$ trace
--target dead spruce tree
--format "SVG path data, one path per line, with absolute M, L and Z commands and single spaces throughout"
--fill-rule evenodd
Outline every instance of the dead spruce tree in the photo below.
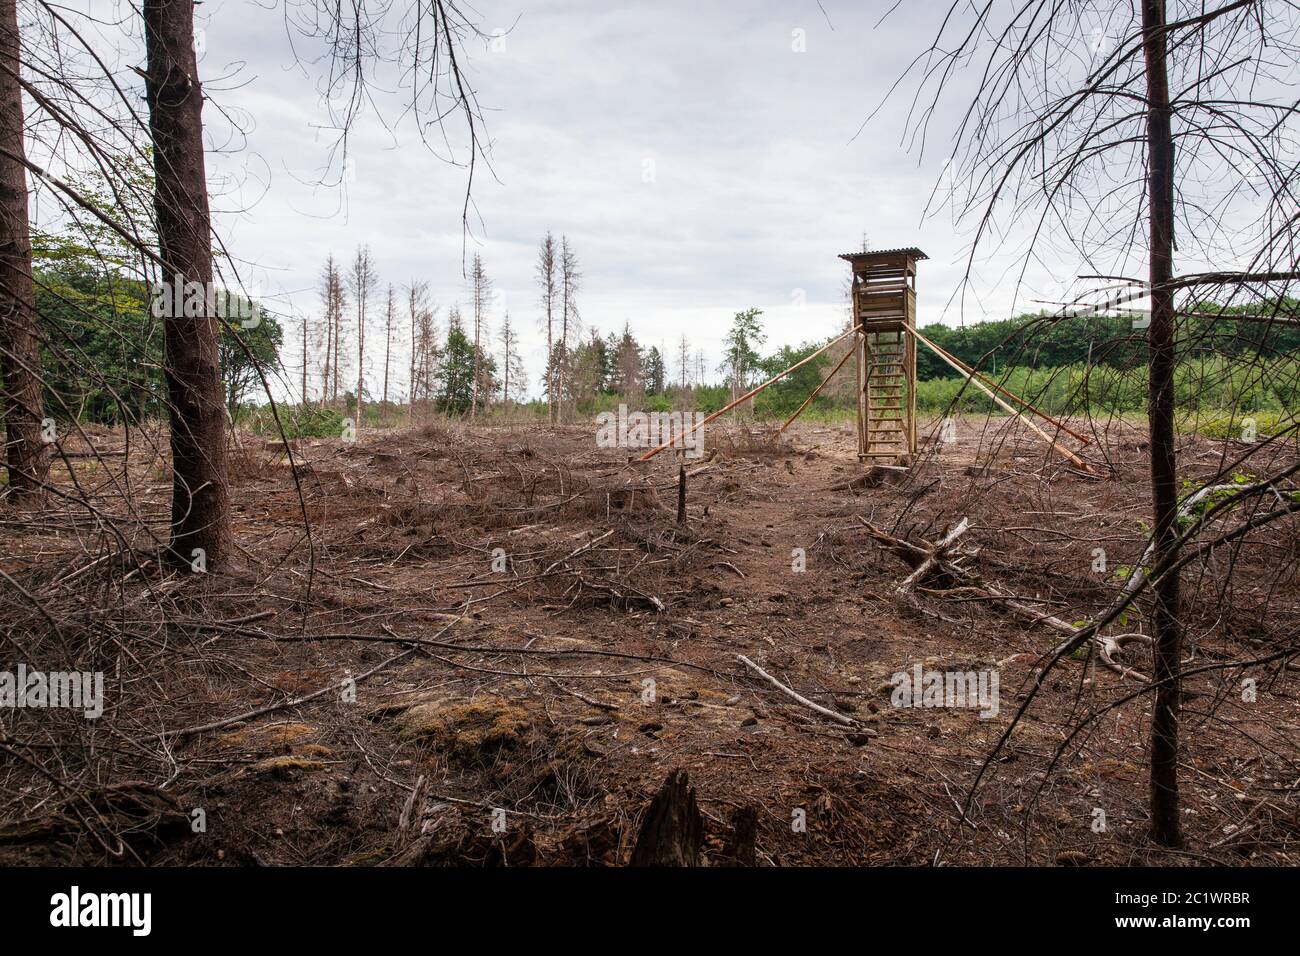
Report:
M 502 347 L 500 367 L 502 371 L 502 406 L 508 410 L 511 403 L 512 389 L 514 395 L 522 395 L 527 388 L 527 384 L 523 361 L 519 351 L 518 337 L 507 310 L 503 316 L 499 337 Z
M 1091 0 L 1063 5 L 1039 0 L 998 0 L 974 7 L 951 3 L 938 38 L 910 66 L 918 82 L 908 121 L 913 142 L 924 144 L 945 93 L 974 86 L 978 93 L 956 117 L 955 142 L 937 195 L 974 226 L 962 299 L 977 257 L 998 242 L 1014 242 L 1024 270 L 1040 261 L 1078 262 L 1087 276 L 1121 285 L 1127 300 L 1150 297 L 1150 323 L 1146 334 L 1152 537 L 1144 563 L 1110 612 L 1064 644 L 1051 663 L 1096 635 L 1143 591 L 1149 592 L 1155 668 L 1148 689 L 1155 696 L 1150 738 L 1150 836 L 1165 847 L 1181 845 L 1178 779 L 1182 636 L 1179 581 L 1189 532 L 1180 528 L 1174 377 L 1180 347 L 1180 319 L 1213 292 L 1222 306 L 1245 294 L 1267 303 L 1285 301 L 1295 279 L 1297 183 L 1296 106 L 1286 84 L 1297 55 L 1297 11 L 1294 4 L 1264 0 L 1227 0 L 1215 9 L 1191 2 Z M 1269 520 L 1290 515 L 1286 506 L 1270 514 Z
M 435 341 L 434 310 L 430 308 L 428 282 L 413 280 L 407 285 L 407 303 L 410 326 L 410 358 L 408 380 L 408 419 L 413 422 L 417 403 L 431 400 L 433 392 L 433 376 L 437 360 L 437 346 Z
M 368 246 L 359 246 L 355 254 L 348 278 L 349 287 L 355 304 L 358 366 L 355 402 L 355 421 L 358 432 L 362 426 L 365 383 L 365 338 L 367 314 L 370 299 L 377 287 L 378 281 L 373 260 Z
M 147 65 L 145 73 L 150 132 L 154 148 L 155 206 L 160 257 L 166 282 L 198 283 L 204 289 L 212 288 L 213 264 L 202 123 L 203 96 L 194 49 L 194 0 L 143 0 Z M 221 566 L 230 539 L 224 404 L 218 364 L 218 318 L 210 314 L 184 315 L 185 309 L 171 309 L 164 320 L 165 359 L 173 475 L 169 562 L 183 567 L 202 556 L 209 570 Z
M 24 115 L 21 82 L 21 47 L 16 0 L 0 0 L 0 408 L 3 414 L 9 494 L 26 498 L 40 491 L 48 475 L 49 461 L 42 435 L 42 396 L 39 341 L 36 325 L 28 203 Z
M 473 378 L 471 392 L 470 420 L 475 421 L 480 399 L 480 387 L 483 370 L 483 339 L 486 335 L 484 328 L 491 290 L 491 283 L 486 273 L 481 256 L 477 254 L 473 257 L 470 273 L 472 314 L 474 327 L 473 336 Z
M 566 393 L 567 381 L 570 375 L 570 343 L 577 340 L 580 334 L 580 319 L 577 304 L 577 298 L 582 276 L 576 255 L 566 236 L 562 235 L 558 255 L 560 307 L 561 314 L 558 367 L 559 381 L 557 389 L 561 404 L 560 409 L 563 413 L 563 397 Z
M 555 369 L 554 324 L 554 315 L 557 292 L 557 254 L 553 234 L 549 230 L 539 246 L 536 268 L 536 276 L 540 291 L 539 301 L 542 309 L 546 335 L 546 395 L 549 421 L 553 424 L 557 421 Z
M 341 378 L 340 345 L 342 320 L 347 303 L 342 274 L 332 255 L 327 258 L 321 278 L 320 295 L 324 321 L 323 342 L 322 390 L 321 405 L 337 402 Z
M 396 315 L 395 287 L 390 283 L 387 289 L 385 316 L 385 340 L 383 380 L 382 389 L 382 404 L 386 410 L 389 400 L 389 393 L 393 323 Z

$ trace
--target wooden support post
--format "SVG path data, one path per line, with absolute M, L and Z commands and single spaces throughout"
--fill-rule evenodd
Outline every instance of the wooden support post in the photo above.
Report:
M 864 456 L 867 450 L 866 433 L 867 409 L 867 368 L 869 359 L 867 351 L 866 335 L 860 328 L 855 330 L 855 346 L 857 370 L 857 408 L 856 425 L 859 457 Z
M 917 365 L 916 360 L 917 352 L 916 341 L 912 340 L 908 345 L 906 384 L 907 398 L 907 438 L 910 456 L 914 459 L 918 450 L 918 438 L 916 416 L 917 390 Z M 908 329 L 914 329 L 914 315 L 909 317 Z M 906 336 L 900 336 L 900 341 L 906 341 Z

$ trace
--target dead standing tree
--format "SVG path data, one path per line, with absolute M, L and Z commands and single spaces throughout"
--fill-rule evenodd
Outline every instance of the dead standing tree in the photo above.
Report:
M 546 334 L 546 395 L 549 421 L 553 424 L 557 421 L 554 331 L 554 314 L 557 291 L 556 269 L 557 265 L 555 241 L 549 230 L 539 246 L 536 275 L 540 288 L 540 304 L 543 310 Z
M 342 320 L 346 304 L 342 275 L 332 255 L 327 260 L 321 279 L 321 289 L 320 294 L 325 324 L 324 330 L 321 405 L 337 401 L 341 377 L 340 346 Z
M 562 414 L 564 396 L 566 392 L 566 380 L 569 376 L 569 343 L 580 335 L 579 314 L 577 304 L 577 298 L 582 276 L 575 253 L 567 240 L 567 236 L 562 235 L 557 263 L 559 270 L 561 317 L 561 326 L 559 342 L 558 375 L 557 391 L 561 405 L 560 410 Z
M 521 394 L 527 387 L 522 358 L 518 349 L 518 335 L 511 323 L 508 310 L 503 315 L 502 323 L 499 335 L 502 347 L 501 361 L 502 379 L 502 405 L 507 411 L 511 403 L 512 385 L 516 394 Z
M 1179 351 L 1177 293 L 1205 287 L 1195 278 L 1175 279 L 1175 222 L 1181 260 L 1214 275 L 1218 291 L 1266 290 L 1260 295 L 1281 301 L 1295 275 L 1297 218 L 1296 109 L 1284 83 L 1296 55 L 1296 8 L 1287 2 L 1229 0 L 1213 11 L 1199 4 L 1144 0 L 1138 5 L 1102 0 L 1062 5 L 1040 0 L 1014 0 L 971 7 L 953 3 L 936 40 L 912 65 L 921 77 L 908 122 L 916 139 L 923 143 L 944 90 L 960 87 L 955 75 L 976 64 L 979 92 L 959 119 L 946 179 L 954 209 L 977 222 L 967 271 L 994 236 L 1015 236 L 1023 262 L 1076 258 L 1091 272 L 1118 279 L 1151 298 L 1151 319 L 1147 339 L 1152 531 L 1147 582 L 1153 595 L 1150 617 L 1155 645 L 1150 763 L 1151 838 L 1167 847 L 1180 845 L 1178 772 L 1182 631 L 1179 610 L 1180 535 L 1175 432 L 1174 373 Z M 1070 650 L 1095 634 L 1101 621 L 1065 645 Z M 1223 273 L 1224 261 L 1248 263 L 1243 271 Z M 1144 264 L 1145 278 L 1128 278 Z
M 143 7 L 147 59 L 146 94 L 154 153 L 155 205 L 160 256 L 168 282 L 196 282 L 209 289 L 214 277 L 202 123 L 203 98 L 194 49 L 194 0 L 145 0 Z M 229 539 L 229 512 L 225 435 L 225 413 L 218 363 L 216 315 L 165 317 L 165 373 L 168 386 L 173 478 L 169 562 L 188 567 L 201 550 L 209 570 L 221 565 Z
M 309 356 L 309 346 L 311 333 L 308 315 L 304 312 L 301 317 L 301 370 L 300 399 L 303 412 L 305 413 L 309 402 L 309 391 L 308 382 L 310 361 Z
M 430 400 L 433 390 L 433 375 L 437 360 L 437 349 L 434 326 L 435 310 L 430 308 L 427 282 L 413 280 L 407 287 L 407 304 L 410 323 L 410 358 L 408 380 L 408 420 L 414 421 L 416 403 Z
M 349 274 L 349 284 L 356 307 L 357 323 L 357 347 L 358 363 L 355 405 L 355 417 L 356 427 L 359 431 L 362 425 L 365 383 L 365 334 L 367 310 L 370 298 L 377 286 L 377 278 L 373 261 L 368 246 L 362 246 L 357 249 Z
M 1168 32 L 1165 0 L 1143 0 L 1141 28 L 1146 84 L 1145 122 L 1147 146 L 1146 200 L 1148 204 L 1148 281 L 1151 294 L 1151 320 L 1148 337 L 1148 401 L 1152 492 L 1154 565 L 1161 572 L 1155 586 L 1151 624 L 1155 642 L 1154 678 L 1157 685 L 1151 732 L 1150 777 L 1151 834 L 1156 841 L 1169 847 L 1182 845 L 1178 792 L 1178 740 L 1181 687 L 1180 668 L 1183 638 L 1179 614 L 1180 577 L 1171 565 L 1176 558 L 1178 496 L 1176 452 L 1174 374 L 1176 365 L 1173 278 L 1174 207 L 1174 145 L 1168 73 Z
M 0 406 L 3 410 L 7 452 L 8 483 L 11 494 L 27 496 L 39 492 L 47 477 L 49 464 L 42 436 L 42 396 L 29 223 L 22 94 L 20 79 L 20 41 L 16 0 L 0 0 Z
M 491 288 L 491 283 L 486 273 L 481 256 L 477 254 L 473 257 L 470 274 L 472 311 L 474 327 L 473 346 L 473 377 L 471 390 L 470 422 L 476 419 L 480 398 L 480 388 L 483 371 L 483 339 L 485 335 L 484 325 Z
M 391 358 L 392 332 L 396 311 L 395 289 L 390 282 L 387 291 L 385 318 L 385 341 L 384 364 L 382 392 L 382 404 L 387 407 L 389 400 L 389 393 Z

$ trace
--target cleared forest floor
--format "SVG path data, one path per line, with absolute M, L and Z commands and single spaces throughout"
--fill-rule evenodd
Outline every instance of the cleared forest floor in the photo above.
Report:
M 1059 637 L 950 582 L 923 580 L 911 600 L 894 592 L 911 569 L 865 526 L 930 545 L 965 516 L 970 565 L 981 577 L 1070 622 L 1104 609 L 1145 546 L 1149 506 L 1143 433 L 1117 424 L 1086 457 L 1114 474 L 1098 482 L 1048 459 L 1034 436 L 1005 421 L 967 419 L 901 482 L 862 479 L 851 426 L 797 426 L 779 440 L 761 428 L 713 427 L 705 436 L 706 457 L 688 462 L 688 526 L 675 524 L 678 461 L 669 453 L 636 465 L 627 449 L 596 449 L 592 428 L 431 426 L 340 441 L 295 441 L 299 485 L 282 446 L 246 436 L 234 452 L 235 570 L 167 577 L 121 556 L 124 545 L 146 551 L 144 527 L 165 528 L 170 489 L 163 460 L 135 444 L 127 456 L 71 459 L 81 491 L 57 461 L 69 498 L 32 513 L 0 505 L 4 569 L 36 600 L 5 592 L 4 643 L 34 666 L 104 670 L 107 684 L 103 718 L 22 709 L 0 715 L 0 862 L 255 864 L 616 864 L 627 861 L 642 810 L 673 768 L 687 770 L 706 822 L 705 860 L 721 863 L 737 810 L 757 810 L 759 864 L 1300 864 L 1297 674 L 1281 665 L 1201 670 L 1187 680 L 1183 780 L 1187 852 L 1158 852 L 1144 841 L 1149 694 L 1139 695 L 1093 721 L 1048 769 L 1069 731 L 1086 714 L 1139 689 L 1140 680 L 1073 660 L 1056 669 L 978 789 L 967 823 L 959 819 L 966 793 Z M 1300 623 L 1295 532 L 1269 529 L 1235 561 L 1187 574 L 1189 669 L 1262 653 Z M 892 706 L 892 674 L 924 670 L 998 673 L 1000 709 Z M 1233 453 L 1224 443 L 1184 437 L 1179 457 L 1190 473 L 1210 475 Z M 792 700 L 737 661 L 737 654 L 853 724 L 845 727 Z M 126 451 L 119 432 L 91 435 L 100 451 Z M 1124 662 L 1149 673 L 1150 653 L 1135 645 Z M 1255 700 L 1243 701 L 1242 678 L 1256 679 Z M 1262 588 L 1288 565 L 1287 586 Z

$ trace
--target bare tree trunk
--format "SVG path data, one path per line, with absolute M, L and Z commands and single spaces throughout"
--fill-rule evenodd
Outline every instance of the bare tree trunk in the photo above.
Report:
M 391 355 L 392 324 L 394 317 L 395 307 L 394 290 L 391 283 L 388 289 L 385 328 L 386 332 L 382 398 L 382 404 L 386 409 L 389 399 L 389 382 Z
M 308 403 L 308 343 L 309 329 L 307 316 L 304 312 L 302 323 L 302 364 L 301 403 L 304 412 Z
M 323 360 L 321 406 L 327 405 L 330 399 L 330 386 L 332 379 L 332 339 L 333 331 L 332 295 L 329 282 L 330 268 L 332 257 L 327 263 L 324 287 L 323 299 L 325 324 L 324 337 L 324 356 Z
M 332 366 L 333 370 L 331 393 L 331 401 L 336 403 L 338 399 L 340 376 L 340 335 L 341 313 L 336 312 L 332 326 L 332 336 L 331 345 L 333 356 Z
M 358 353 L 358 362 L 357 383 L 355 404 L 356 428 L 359 432 L 362 424 L 363 416 L 365 326 L 365 308 L 364 297 L 358 299 L 358 326 L 357 331 Z
M 39 494 L 48 476 L 49 461 L 42 435 L 43 401 L 40 374 L 41 365 L 36 320 L 29 225 L 26 169 L 21 160 L 25 155 L 23 111 L 19 78 L 21 48 L 15 0 L 0 0 L 0 152 L 0 252 L 0 406 L 3 410 L 7 448 L 6 461 L 10 494 L 27 497 Z
M 509 316 L 506 312 L 503 334 L 505 349 L 503 361 L 503 405 L 509 406 L 509 379 L 511 359 L 511 331 L 509 325 Z
M 373 261 L 368 246 L 359 246 L 354 259 L 350 277 L 357 313 L 357 350 L 358 358 L 357 383 L 355 401 L 355 426 L 358 433 L 362 427 L 364 404 L 364 382 L 365 374 L 364 359 L 367 309 L 371 293 L 377 286 Z
M 330 385 L 332 375 L 331 364 L 332 323 L 328 309 L 325 314 L 326 328 L 324 334 L 324 363 L 322 373 L 322 389 L 320 403 L 322 407 L 329 403 Z
M 557 396 L 557 422 L 565 421 L 564 404 L 566 389 L 566 371 L 568 360 L 567 350 L 568 332 L 569 293 L 567 272 L 562 269 L 562 304 L 561 327 L 555 362 L 556 366 L 555 385 Z
M 1177 521 L 1176 456 L 1174 418 L 1175 323 L 1173 293 L 1169 286 L 1173 270 L 1173 146 L 1166 57 L 1165 0 L 1143 0 L 1142 8 L 1147 91 L 1148 202 L 1150 211 L 1149 238 L 1149 275 L 1152 311 L 1149 332 L 1149 416 L 1154 549 L 1151 573 L 1160 577 L 1155 585 L 1152 628 L 1155 644 L 1154 675 L 1157 685 L 1152 724 L 1151 757 L 1151 837 L 1161 845 L 1181 846 L 1177 766 L 1180 687 L 1181 628 L 1179 618 L 1179 576 L 1172 566 L 1176 555 Z
M 411 347 L 408 386 L 408 422 L 413 423 L 414 419 L 416 396 L 417 337 L 417 326 L 416 287 L 414 279 L 410 286 L 408 295 L 411 323 Z
M 553 319 L 548 306 L 547 319 L 547 382 L 546 386 L 547 392 L 548 416 L 549 420 L 553 425 L 557 420 L 555 404 L 554 348 L 553 341 Z
M 483 317 L 490 285 L 480 256 L 476 254 L 473 261 L 471 278 L 473 285 L 474 350 L 470 419 L 472 423 L 476 418 L 479 402 L 482 361 L 482 333 Z
M 331 402 L 337 404 L 341 383 L 341 328 L 343 319 L 342 276 L 335 270 L 331 279 L 331 336 L 329 346 L 332 352 L 332 363 Z
M 209 289 L 213 272 L 201 113 L 203 101 L 193 44 L 194 0 L 143 0 L 147 60 L 146 89 L 155 166 L 155 207 L 161 258 L 169 281 L 198 282 Z M 208 570 L 220 564 L 230 539 L 224 412 L 218 362 L 217 317 L 173 315 L 165 318 L 165 368 L 169 397 L 170 437 L 173 467 L 172 532 L 169 561 L 179 566 L 189 564 L 201 548 Z
M 555 250 L 552 234 L 548 231 L 541 244 L 538 261 L 537 272 L 542 289 L 542 304 L 545 312 L 546 326 L 546 388 L 548 419 L 553 425 L 557 420 L 554 333 L 555 266 Z
M 559 350 L 557 390 L 559 394 L 560 418 L 564 419 L 564 398 L 569 369 L 569 355 L 568 348 L 571 331 L 576 332 L 577 315 L 576 298 L 580 276 L 576 256 L 567 242 L 567 236 L 562 235 L 561 240 L 559 261 L 561 280 L 562 311 Z

